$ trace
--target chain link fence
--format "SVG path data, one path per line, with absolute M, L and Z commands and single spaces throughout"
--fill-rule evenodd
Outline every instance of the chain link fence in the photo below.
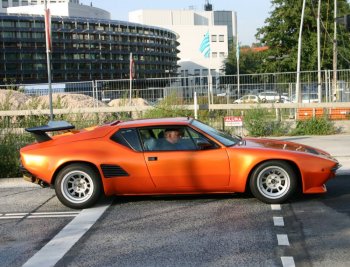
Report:
M 226 104 L 251 102 L 250 100 L 239 102 L 242 97 L 250 95 L 257 96 L 261 102 L 297 102 L 296 97 L 296 72 L 288 73 L 270 73 L 243 75 L 196 76 L 143 79 L 135 79 L 131 81 L 129 79 L 109 80 L 101 80 L 82 82 L 52 83 L 51 88 L 53 93 L 83 94 L 92 98 L 94 102 L 95 107 L 99 107 L 101 102 L 108 103 L 116 99 L 123 99 L 126 106 L 131 98 L 141 98 L 151 105 L 155 104 L 159 101 L 169 96 L 176 98 L 178 103 L 185 104 L 193 103 L 195 91 L 201 104 Z M 326 70 L 321 72 L 321 82 L 318 84 L 318 73 L 314 71 L 300 73 L 300 91 L 302 103 L 325 102 L 350 102 L 350 70 L 338 70 L 337 75 L 338 79 L 336 87 L 332 80 L 333 75 L 332 71 Z M 49 84 L 14 84 L 0 85 L 0 89 L 13 89 L 18 90 L 30 96 L 40 96 L 47 95 L 49 91 Z

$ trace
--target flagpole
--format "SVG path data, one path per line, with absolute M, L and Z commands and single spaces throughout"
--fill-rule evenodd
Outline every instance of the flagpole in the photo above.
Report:
M 130 53 L 129 66 L 129 103 L 130 107 L 132 103 L 132 87 L 133 71 L 133 58 L 132 53 Z
M 52 95 L 52 89 L 51 64 L 50 60 L 51 48 L 51 20 L 50 11 L 47 7 L 47 0 L 44 1 L 45 15 L 44 17 L 45 21 L 45 32 L 46 46 L 47 64 L 48 84 L 49 103 L 50 113 L 50 119 L 52 122 L 53 118 L 53 114 Z
M 238 37 L 238 33 L 237 35 L 236 42 L 236 52 L 237 68 L 237 88 L 238 100 L 240 97 L 240 71 L 239 66 L 240 50 L 239 52 L 240 48 Z

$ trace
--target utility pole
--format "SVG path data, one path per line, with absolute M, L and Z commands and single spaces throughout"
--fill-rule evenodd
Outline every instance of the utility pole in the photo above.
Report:
M 333 101 L 336 101 L 337 99 L 337 19 L 336 21 L 337 15 L 337 0 L 334 0 L 334 29 L 333 48 L 333 76 L 332 93 L 332 97 Z
M 236 40 L 236 55 L 237 71 L 237 91 L 238 97 L 239 99 L 241 94 L 240 91 L 240 67 L 239 69 L 240 61 L 240 46 L 238 36 L 238 34 L 237 33 Z
M 317 22 L 317 47 L 318 69 L 318 102 L 321 103 L 322 99 L 322 89 L 321 68 L 321 58 L 320 45 L 321 47 L 320 40 L 320 22 L 321 0 L 319 0 L 318 3 Z
M 47 4 L 47 0 L 45 0 L 44 3 L 44 10 L 45 30 L 46 51 L 47 59 L 47 63 L 48 83 L 48 91 L 49 99 L 50 117 L 50 121 L 53 121 L 54 117 L 53 114 L 52 93 L 52 85 L 51 64 L 51 52 L 52 46 L 51 41 L 52 43 L 51 36 L 51 18 L 50 9 L 48 9 Z
M 300 68 L 301 54 L 302 36 L 302 32 L 304 15 L 305 5 L 306 0 L 303 0 L 303 4 L 302 9 L 301 19 L 299 33 L 298 45 L 297 66 L 297 71 L 296 90 L 296 99 L 297 103 L 301 103 L 300 77 Z

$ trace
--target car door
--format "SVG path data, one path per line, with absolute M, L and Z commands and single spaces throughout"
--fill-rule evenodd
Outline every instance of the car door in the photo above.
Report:
M 159 192 L 196 192 L 194 191 L 208 192 L 222 189 L 228 186 L 230 177 L 229 172 L 229 161 L 226 149 L 216 144 L 201 134 L 189 127 L 182 127 L 182 140 L 185 145 L 178 148 L 164 150 L 156 149 L 152 151 L 144 151 L 145 160 L 151 177 L 156 187 Z M 166 131 L 160 127 L 152 129 L 156 132 Z M 157 142 L 163 141 L 158 138 Z
M 137 129 L 133 128 L 126 128 L 124 129 L 120 129 L 111 136 L 108 145 L 109 147 L 106 154 L 100 156 L 103 167 L 101 164 L 101 170 L 105 178 L 104 184 L 105 188 L 117 194 L 144 194 L 153 193 L 155 189 L 155 186 L 149 174 L 147 166 L 144 160 L 142 143 L 141 145 Z

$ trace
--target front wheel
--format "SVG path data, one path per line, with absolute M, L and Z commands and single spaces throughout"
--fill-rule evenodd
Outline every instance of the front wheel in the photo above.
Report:
M 255 197 L 262 201 L 266 203 L 273 204 L 282 203 L 288 199 L 295 191 L 297 186 L 297 177 L 295 172 L 289 164 L 285 162 L 281 161 L 267 161 L 258 166 L 253 172 L 250 178 L 250 187 L 251 191 Z
M 65 167 L 59 172 L 55 181 L 55 188 L 56 194 L 58 198 L 62 203 L 68 207 L 76 209 L 82 209 L 87 208 L 95 204 L 101 195 L 102 189 L 100 177 L 98 173 L 92 168 L 86 164 L 76 163 L 77 164 L 72 164 Z

